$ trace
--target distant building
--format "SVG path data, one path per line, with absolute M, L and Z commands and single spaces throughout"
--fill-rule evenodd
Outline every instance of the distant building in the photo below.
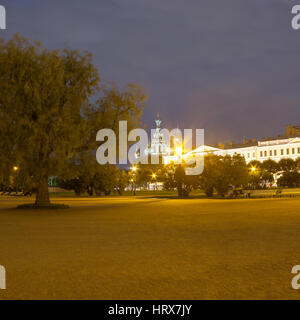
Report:
M 202 146 L 192 151 L 182 155 L 174 155 L 164 158 L 169 163 L 178 160 L 197 156 L 198 155 L 209 154 L 209 153 L 223 156 L 228 155 L 232 156 L 238 154 L 244 157 L 247 163 L 254 160 L 262 162 L 268 159 L 271 159 L 277 162 L 282 159 L 287 158 L 295 160 L 300 157 L 300 126 L 287 126 L 285 135 L 271 138 L 265 138 L 260 141 L 252 140 L 248 144 L 234 145 L 232 147 L 223 149 L 207 146 Z
M 282 139 L 271 140 L 263 141 L 258 141 L 257 145 L 244 147 L 220 150 L 216 151 L 215 154 L 220 155 L 230 155 L 239 154 L 244 157 L 247 163 L 253 160 L 256 160 L 262 162 L 268 159 L 271 159 L 277 162 L 285 158 L 289 158 L 295 160 L 300 156 L 300 134 L 299 137 Z
M 147 152 L 148 154 L 157 155 L 166 156 L 170 154 L 170 148 L 164 141 L 164 137 L 162 133 L 161 132 L 161 125 L 162 121 L 160 119 L 159 114 L 157 114 L 157 117 L 155 121 L 156 125 L 156 127 L 152 137 L 151 138 L 151 144 L 150 148 L 148 148 Z
M 57 177 L 55 176 L 51 176 L 50 178 L 49 176 L 48 183 L 48 187 L 58 187 Z

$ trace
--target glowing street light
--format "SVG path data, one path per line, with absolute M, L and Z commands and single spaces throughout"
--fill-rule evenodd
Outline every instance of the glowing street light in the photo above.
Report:
M 251 167 L 252 174 L 253 173 L 257 170 L 256 169 L 255 167 Z
M 17 165 L 16 167 L 15 165 L 13 168 L 14 171 L 17 171 L 18 169 Z
M 137 166 L 133 166 L 130 168 L 132 172 L 131 175 L 132 173 L 132 177 L 130 181 L 131 181 L 132 185 L 133 196 L 134 195 L 136 195 L 136 177 L 135 177 L 137 169 Z
M 152 173 L 152 179 L 156 180 L 155 181 L 155 187 L 154 189 L 156 192 L 157 188 L 157 179 L 156 181 L 157 176 L 156 173 Z
M 179 146 L 175 148 L 175 152 L 177 155 L 181 155 L 183 151 L 181 146 Z

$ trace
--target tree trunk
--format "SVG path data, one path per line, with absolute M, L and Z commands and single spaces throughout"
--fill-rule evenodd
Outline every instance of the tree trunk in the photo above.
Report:
M 35 202 L 37 206 L 46 206 L 50 205 L 49 193 L 48 186 L 48 175 L 43 175 L 40 180 L 38 184 L 37 192 L 36 197 L 36 202 Z
M 183 188 L 182 183 L 178 182 L 177 185 L 178 197 L 183 197 Z

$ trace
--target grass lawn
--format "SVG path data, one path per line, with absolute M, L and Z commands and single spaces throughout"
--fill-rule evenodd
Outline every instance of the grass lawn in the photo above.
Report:
M 171 196 L 177 196 L 177 191 L 173 191 L 159 190 L 155 191 L 141 190 L 142 191 L 138 190 L 136 192 L 136 196 L 164 196 L 162 195 Z M 101 196 L 95 196 L 97 195 L 90 196 L 86 193 L 79 196 L 75 196 L 75 192 L 71 191 L 67 191 L 65 192 L 52 192 L 51 191 L 50 196 L 54 198 L 61 197 L 69 197 L 84 198 L 88 197 L 89 198 L 104 198 L 108 197 L 102 194 Z M 133 191 L 124 191 L 122 195 L 126 197 L 131 196 L 129 197 L 133 196 Z M 109 197 L 119 197 L 121 196 L 117 193 L 112 193 Z M 204 193 L 199 191 L 196 191 L 191 194 L 198 194 L 200 193 L 204 195 Z
M 16 205 L 30 200 L 0 197 L 0 265 L 5 266 L 7 273 L 7 290 L 0 290 L 0 299 L 197 299 L 300 299 L 300 292 L 291 288 L 292 266 L 300 263 L 300 198 L 220 200 L 198 199 L 181 200 L 120 197 L 100 198 L 57 198 L 52 201 L 69 204 L 72 209 L 60 210 L 16 210 Z
M 136 190 L 136 196 L 151 196 L 156 197 L 158 196 L 177 197 L 177 191 L 157 190 L 158 191 L 140 190 Z M 251 194 L 251 197 L 257 198 L 272 197 L 276 193 L 276 188 L 269 188 L 271 189 L 255 190 L 250 190 Z M 282 197 L 293 196 L 300 196 L 300 188 L 282 188 Z M 51 197 L 75 197 L 75 193 L 72 191 L 67 191 L 65 192 L 54 192 L 50 193 Z M 202 190 L 192 190 L 189 197 L 196 197 L 207 198 L 205 194 Z M 133 196 L 133 191 L 124 191 L 124 194 L 121 196 L 129 197 Z M 112 193 L 109 197 L 119 197 L 118 193 Z M 100 196 L 93 196 L 88 198 L 96 198 L 107 197 L 103 195 L 99 197 Z M 85 194 L 78 197 L 84 198 L 89 195 Z M 213 196 L 217 197 L 216 194 Z

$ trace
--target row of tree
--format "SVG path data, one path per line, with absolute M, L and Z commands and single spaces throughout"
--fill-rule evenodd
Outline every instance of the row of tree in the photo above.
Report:
M 211 196 L 215 193 L 221 196 L 225 196 L 231 188 L 257 189 L 269 187 L 275 183 L 275 174 L 277 174 L 277 185 L 284 187 L 300 187 L 300 158 L 295 161 L 291 159 L 283 159 L 277 163 L 272 160 L 267 160 L 263 162 L 255 161 L 246 164 L 245 159 L 239 155 L 226 156 L 209 155 L 205 157 L 204 166 L 204 172 L 199 176 L 185 175 L 185 166 L 172 164 L 165 166 L 160 165 L 152 166 L 140 166 L 136 174 L 136 185 L 145 187 L 151 182 L 162 182 L 165 190 L 173 190 L 177 189 L 180 197 L 188 196 L 191 190 L 203 189 L 207 196 Z M 153 179 L 153 172 L 155 177 Z
M 281 159 L 278 163 L 270 159 L 263 162 L 255 161 L 251 161 L 248 166 L 252 168 L 251 172 L 250 179 L 249 183 L 251 188 L 255 189 L 263 187 L 263 188 L 274 184 L 275 176 L 276 175 L 278 179 L 276 180 L 278 186 L 287 187 L 300 187 L 300 180 L 299 176 L 300 164 L 300 158 L 294 160 L 286 158 L 287 159 Z
M 75 158 L 70 158 L 67 169 L 57 177 L 57 181 L 60 187 L 68 190 L 72 190 L 78 195 L 83 194 L 94 195 L 109 195 L 113 192 L 117 193 L 121 195 L 124 191 L 126 187 L 136 188 L 136 187 L 148 189 L 150 183 L 154 184 L 154 188 L 158 182 L 163 183 L 164 190 L 177 190 L 180 197 L 188 196 L 192 190 L 202 189 L 208 197 L 216 193 L 221 196 L 225 196 L 232 188 L 254 189 L 265 188 L 273 185 L 275 173 L 279 176 L 277 183 L 278 186 L 289 187 L 300 187 L 299 159 L 295 161 L 288 159 L 284 159 L 277 163 L 271 160 L 267 160 L 262 163 L 257 161 L 253 161 L 246 165 L 245 159 L 239 155 L 222 157 L 214 155 L 209 155 L 205 157 L 205 161 L 204 172 L 199 176 L 191 176 L 185 174 L 185 165 L 138 165 L 136 171 L 121 170 L 118 166 L 108 165 L 101 166 L 96 163 L 94 152 L 82 152 Z M 21 170 L 15 172 L 10 178 L 10 186 L 14 186 L 14 189 L 22 188 L 25 193 L 36 189 L 37 185 Z

